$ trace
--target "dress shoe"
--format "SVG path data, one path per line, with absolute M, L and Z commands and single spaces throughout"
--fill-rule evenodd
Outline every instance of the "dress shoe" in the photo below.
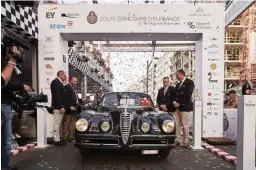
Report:
M 66 146 L 66 142 L 64 141 L 57 141 L 59 142 L 54 142 L 54 145 L 57 146 Z

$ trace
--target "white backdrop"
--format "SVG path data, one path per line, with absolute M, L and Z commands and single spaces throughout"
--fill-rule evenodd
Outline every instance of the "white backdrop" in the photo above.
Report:
M 64 69 L 62 56 L 67 54 L 67 42 L 62 38 L 61 33 L 103 33 L 107 35 L 110 33 L 116 33 L 115 38 L 119 37 L 119 33 L 131 33 L 129 36 L 137 36 L 132 33 L 145 33 L 151 34 L 158 33 L 166 33 L 166 36 L 170 42 L 173 37 L 168 37 L 168 33 L 202 33 L 202 37 L 198 37 L 196 57 L 196 87 L 199 91 L 203 100 L 203 137 L 220 137 L 223 133 L 223 95 L 222 95 L 224 79 L 224 4 L 202 3 L 204 4 L 162 5 L 70 5 L 40 5 L 38 10 L 39 24 L 40 31 L 39 32 L 39 82 L 40 88 L 46 89 L 50 97 L 49 82 L 56 76 L 56 72 L 60 69 Z M 46 69 L 46 64 L 53 67 Z M 85 36 L 79 40 L 86 40 Z M 47 123 L 51 125 L 52 121 Z M 50 80 L 46 80 L 48 76 Z

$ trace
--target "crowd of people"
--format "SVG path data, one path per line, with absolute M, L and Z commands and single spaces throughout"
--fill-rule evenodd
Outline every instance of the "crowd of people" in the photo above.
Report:
M 194 90 L 194 83 L 191 79 L 187 78 L 186 78 L 184 70 L 183 71 L 182 69 L 177 71 L 176 76 L 179 81 L 179 83 L 174 87 L 170 85 L 170 81 L 169 77 L 164 77 L 163 80 L 163 88 L 159 89 L 157 97 L 157 103 L 159 107 L 160 110 L 166 111 L 170 113 L 174 118 L 176 122 L 176 145 L 180 145 L 182 147 L 186 148 L 188 147 L 189 139 L 189 125 L 188 127 L 189 113 L 193 110 L 192 95 L 192 94 Z

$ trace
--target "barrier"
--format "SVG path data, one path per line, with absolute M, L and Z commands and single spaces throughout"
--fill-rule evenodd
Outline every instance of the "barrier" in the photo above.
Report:
M 193 119 L 194 117 L 193 122 L 193 142 L 191 146 L 190 147 L 191 150 L 194 151 L 200 151 L 205 149 L 202 147 L 201 146 L 202 130 L 202 101 L 196 101 L 194 102 Z
M 243 96 L 240 96 L 239 99 L 238 107 L 237 136 L 237 170 L 256 170 L 255 159 L 255 151 L 256 147 L 255 140 L 256 134 L 255 136 L 256 116 L 256 96 L 254 95 L 248 95 Z

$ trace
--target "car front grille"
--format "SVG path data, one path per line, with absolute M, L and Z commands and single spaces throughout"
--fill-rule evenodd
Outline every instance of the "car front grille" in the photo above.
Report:
M 124 144 L 126 144 L 129 138 L 130 131 L 131 127 L 131 114 L 127 112 L 123 112 L 122 114 L 121 112 L 120 121 L 120 127 L 122 139 Z

